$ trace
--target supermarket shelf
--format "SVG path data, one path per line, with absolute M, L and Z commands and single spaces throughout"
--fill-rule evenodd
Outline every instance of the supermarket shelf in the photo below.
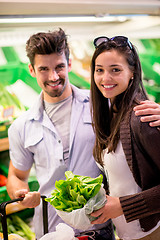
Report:
M 9 149 L 9 143 L 8 138 L 3 138 L 1 139 L 0 140 L 0 151 L 4 151 Z

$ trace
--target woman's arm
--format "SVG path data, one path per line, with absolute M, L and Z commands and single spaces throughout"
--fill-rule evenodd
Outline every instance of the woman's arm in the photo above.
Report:
M 91 216 L 96 217 L 98 217 L 99 218 L 93 221 L 92 220 L 92 224 L 100 224 L 104 223 L 108 220 L 114 218 L 115 218 L 123 214 L 123 212 L 120 201 L 118 197 L 113 197 L 106 195 L 107 199 L 107 201 L 105 205 L 100 209 L 92 213 Z

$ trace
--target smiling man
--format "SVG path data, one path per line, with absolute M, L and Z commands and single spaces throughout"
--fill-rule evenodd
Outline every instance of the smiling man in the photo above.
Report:
M 52 103 L 58 102 L 66 98 L 71 95 L 72 91 L 69 82 L 68 72 L 71 70 L 71 62 L 69 58 L 68 63 L 66 57 L 64 51 L 61 55 L 54 53 L 47 55 L 36 54 L 35 57 L 34 62 L 34 66 L 31 65 L 33 64 L 29 64 L 29 68 L 31 75 L 37 79 L 37 82 L 42 89 L 43 91 L 43 96 L 45 101 Z
M 65 179 L 65 172 L 69 170 L 78 175 L 97 177 L 101 173 L 96 164 L 93 157 L 92 152 L 94 144 L 94 135 L 91 122 L 89 98 L 87 90 L 79 89 L 70 84 L 68 74 L 71 69 L 71 61 L 69 58 L 69 49 L 66 36 L 63 30 L 59 28 L 59 31 L 44 33 L 38 33 L 30 37 L 26 45 L 27 55 L 30 61 L 29 68 L 31 75 L 36 78 L 39 85 L 42 91 L 36 103 L 27 111 L 17 119 L 13 123 L 9 130 L 10 155 L 11 159 L 10 163 L 7 187 L 8 192 L 11 198 L 24 197 L 24 200 L 20 203 L 29 208 L 35 207 L 34 223 L 36 236 L 37 240 L 43 235 L 42 212 L 42 207 L 40 204 L 40 195 L 50 196 L 55 186 L 55 182 L 61 179 Z M 98 227 L 94 226 L 90 229 L 91 233 L 95 235 L 95 239 L 102 239 L 115 240 L 111 221 L 110 220 Z M 63 222 L 52 206 L 48 203 L 48 218 L 49 232 L 54 231 L 58 223 Z M 40 185 L 38 192 L 30 192 L 27 181 L 29 176 L 30 170 L 33 164 L 35 165 L 37 179 Z M 79 230 L 74 229 L 77 235 L 82 234 Z

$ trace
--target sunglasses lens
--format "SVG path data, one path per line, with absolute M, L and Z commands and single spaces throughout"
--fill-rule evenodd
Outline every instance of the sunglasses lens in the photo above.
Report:
M 96 48 L 100 46 L 101 44 L 110 40 L 115 42 L 120 46 L 129 46 L 130 48 L 131 49 L 132 49 L 132 45 L 130 41 L 129 41 L 127 37 L 121 36 L 116 36 L 112 38 L 110 38 L 103 36 L 104 37 L 99 37 L 94 40 L 94 45 Z
M 101 44 L 108 41 L 109 39 L 106 37 L 99 37 L 95 39 L 94 42 L 94 46 L 97 47 Z
M 112 38 L 111 39 L 111 40 L 116 42 L 118 45 L 123 46 L 129 46 L 130 48 L 131 49 L 132 49 L 132 45 L 130 41 L 129 41 L 127 37 L 121 36 L 117 36 Z

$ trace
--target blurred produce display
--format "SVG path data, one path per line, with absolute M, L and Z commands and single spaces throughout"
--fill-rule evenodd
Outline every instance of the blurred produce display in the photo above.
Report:
M 37 84 L 36 79 L 32 78 L 29 73 L 27 63 L 22 63 L 18 55 L 13 47 L 2 47 L 0 50 L 0 142 L 1 146 L 6 143 L 6 140 L 8 136 L 8 129 L 14 120 L 19 116 L 33 103 L 35 98 L 41 90 Z M 8 240 L 35 240 L 35 234 L 31 229 L 26 221 L 27 216 L 29 218 L 33 216 L 33 209 L 23 209 L 18 206 L 18 202 L 14 204 L 9 204 L 7 209 L 7 214 Z M 7 147 L 1 149 L 0 156 L 0 203 L 5 202 L 10 200 L 9 196 L 6 189 L 6 183 L 8 174 L 9 156 L 9 152 Z M 31 191 L 37 191 L 39 187 L 36 177 L 33 175 L 30 176 L 28 181 L 29 187 Z M 4 239 L 3 238 L 1 220 L 0 223 L 0 240 Z M 22 218 L 18 216 L 23 216 Z
M 10 237 L 9 238 L 10 240 L 13 239 L 21 240 L 23 237 L 23 239 L 26 240 L 35 240 L 35 234 L 31 229 L 28 224 L 18 216 L 16 214 L 12 214 L 8 216 L 7 217 L 7 221 L 8 235 L 10 235 Z M 3 232 L 2 225 L 0 222 L 0 239 L 2 240 L 3 238 Z M 14 233 L 15 234 L 17 235 L 15 239 L 15 237 Z M 13 234 L 11 235 L 9 234 Z M 17 236 L 21 236 L 19 237 Z
M 5 186 L 6 186 L 7 181 L 7 177 L 1 174 L 0 175 L 0 187 Z
M 14 119 L 21 115 L 22 112 L 26 111 L 26 109 L 25 107 L 17 97 L 14 93 L 12 93 L 8 92 L 7 88 L 0 83 L 0 139 L 2 138 L 6 138 L 8 135 L 8 129 Z
M 143 52 L 140 52 L 140 58 L 142 66 L 143 73 L 144 85 L 149 95 L 151 95 L 156 102 L 160 103 L 160 39 L 142 39 L 141 42 L 143 44 L 144 48 Z
M 14 93 L 12 93 L 8 92 L 7 88 L 1 84 L 0 85 L 0 90 L 1 88 L 0 95 L 0 121 L 12 120 L 19 116 L 20 116 L 20 114 L 26 110 L 26 109 L 21 102 Z

